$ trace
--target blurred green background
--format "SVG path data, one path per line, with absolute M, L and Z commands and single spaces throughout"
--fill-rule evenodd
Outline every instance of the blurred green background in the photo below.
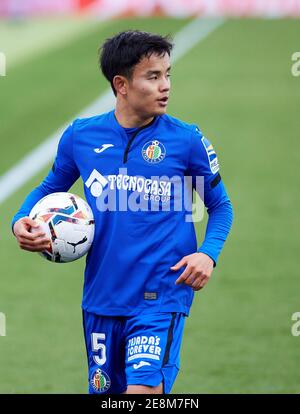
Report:
M 300 79 L 291 75 L 291 55 L 299 49 L 300 22 L 296 20 L 228 20 L 175 64 L 172 73 L 172 92 L 168 113 L 189 122 L 197 123 L 214 145 L 221 164 L 221 173 L 234 208 L 235 218 L 232 230 L 209 284 L 197 294 L 186 326 L 181 357 L 181 370 L 173 389 L 173 393 L 298 393 L 300 389 L 300 373 L 297 365 L 300 349 L 300 338 L 291 335 L 291 315 L 299 310 L 298 231 L 300 222 L 298 212 L 300 179 L 296 172 L 300 155 L 299 134 Z M 13 238 L 10 227 L 11 219 L 28 192 L 42 181 L 51 164 L 0 205 L 0 274 L 0 311 L 6 314 L 6 336 L 0 337 L 0 393 L 87 393 L 87 370 L 80 308 L 83 280 L 84 260 L 64 265 L 48 263 L 35 254 L 21 251 Z M 175 35 L 189 20 L 158 18 L 126 19 L 101 22 L 47 21 L 46 27 L 37 22 L 26 21 L 17 25 L 0 22 L 0 42 L 9 39 L 10 57 L 6 77 L 0 77 L 0 132 L 1 152 L 0 175 L 4 173 L 60 126 L 67 122 L 109 87 L 97 68 L 97 50 L 103 40 L 118 31 L 133 28 Z M 205 221 L 196 227 L 200 244 L 204 236 Z M 82 184 L 78 182 L 74 191 L 82 195 Z M 53 36 L 53 26 L 62 35 Z

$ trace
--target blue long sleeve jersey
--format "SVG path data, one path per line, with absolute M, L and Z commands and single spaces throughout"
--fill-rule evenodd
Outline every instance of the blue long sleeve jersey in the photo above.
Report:
M 52 169 L 42 183 L 30 193 L 13 219 L 12 226 L 20 217 L 28 216 L 31 209 L 39 199 L 51 193 L 68 191 L 75 181 L 81 176 L 87 201 L 92 208 L 95 220 L 95 232 L 93 244 L 87 255 L 85 273 L 82 305 L 83 309 L 101 315 L 131 316 L 142 313 L 163 312 L 181 312 L 188 314 L 193 298 L 193 289 L 185 284 L 176 285 L 175 281 L 184 269 L 173 272 L 170 268 L 184 256 L 197 252 L 203 252 L 212 258 L 215 264 L 232 225 L 232 207 L 220 175 L 217 157 L 212 145 L 202 134 L 197 126 L 188 124 L 168 115 L 157 116 L 147 126 L 130 130 L 121 127 L 112 111 L 92 118 L 77 119 L 66 129 L 59 143 L 56 157 Z M 193 220 L 191 216 L 192 190 L 195 189 L 203 200 L 209 216 L 204 240 L 198 250 Z

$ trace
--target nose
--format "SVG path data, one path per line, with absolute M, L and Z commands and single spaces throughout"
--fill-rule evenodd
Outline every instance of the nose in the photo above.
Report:
M 160 85 L 160 92 L 166 92 L 170 90 L 170 78 L 168 77 L 163 77 L 161 82 Z

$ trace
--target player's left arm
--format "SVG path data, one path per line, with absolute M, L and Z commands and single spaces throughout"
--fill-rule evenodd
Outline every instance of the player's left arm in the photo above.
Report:
M 184 270 L 176 281 L 176 284 L 184 283 L 190 286 L 196 291 L 204 287 L 210 278 L 231 227 L 233 219 L 233 209 L 220 174 L 217 156 L 211 143 L 205 138 L 197 127 L 194 127 L 191 139 L 191 148 L 189 161 L 188 174 L 192 176 L 193 180 L 193 186 L 203 200 L 209 216 L 204 240 L 196 253 L 184 257 L 175 265 L 171 269 L 176 271 L 185 266 Z M 197 177 L 203 177 L 204 183 L 204 189 L 197 185 L 198 181 L 201 182 Z
M 80 175 L 79 171 L 73 157 L 73 125 L 70 125 L 64 132 L 59 142 L 56 156 L 52 168 L 42 182 L 30 192 L 17 212 L 12 219 L 12 230 L 20 247 L 25 250 L 32 251 L 42 251 L 49 245 L 49 241 L 43 231 L 39 231 L 33 234 L 30 227 L 39 227 L 29 216 L 32 207 L 41 199 L 49 194 L 57 192 L 66 192 L 76 182 Z

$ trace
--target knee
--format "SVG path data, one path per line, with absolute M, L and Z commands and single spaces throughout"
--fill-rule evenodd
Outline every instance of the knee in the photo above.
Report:
M 127 389 L 125 393 L 126 394 L 163 394 L 163 385 L 162 383 L 157 386 L 151 387 L 153 386 L 135 385 L 128 385 Z

